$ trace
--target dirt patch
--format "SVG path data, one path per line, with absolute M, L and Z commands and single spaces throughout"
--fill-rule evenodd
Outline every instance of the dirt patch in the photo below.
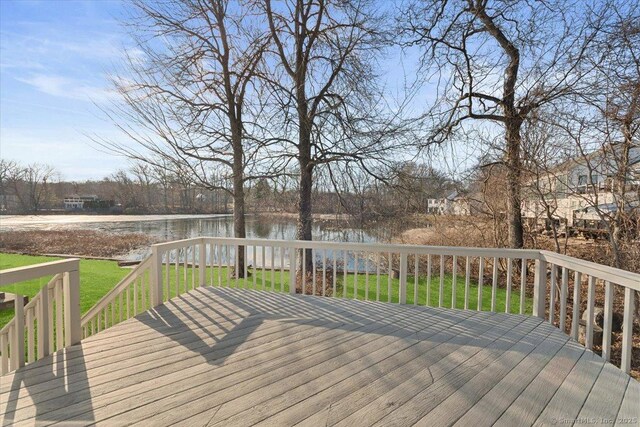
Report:
M 88 230 L 40 230 L 36 231 L 5 231 L 0 234 L 0 251 L 35 255 L 44 254 L 65 254 L 81 256 L 102 257 L 112 258 L 124 255 L 135 249 L 147 246 L 153 243 L 153 239 L 143 233 L 111 233 Z

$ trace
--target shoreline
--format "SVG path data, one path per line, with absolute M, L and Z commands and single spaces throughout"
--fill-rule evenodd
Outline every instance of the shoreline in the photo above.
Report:
M 198 219 L 233 217 L 229 214 L 177 214 L 123 215 L 92 215 L 88 214 L 76 215 L 72 214 L 66 215 L 29 215 L 7 215 L 0 216 L 0 230 L 5 231 L 3 230 L 10 227 L 14 230 L 18 227 L 29 228 L 35 226 L 50 225 L 48 226 L 65 225 L 78 225 L 96 223 L 108 223 L 131 222 Z

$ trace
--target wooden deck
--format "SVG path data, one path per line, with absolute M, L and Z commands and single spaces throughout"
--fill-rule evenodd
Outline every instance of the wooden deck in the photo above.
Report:
M 549 325 L 534 317 L 444 309 L 221 288 L 198 288 L 153 310 L 89 338 L 78 344 L 0 378 L 0 419 L 3 425 L 63 424 L 144 425 L 328 425 L 360 426 L 365 425 L 532 425 L 571 424 L 571 420 L 595 420 L 599 422 L 638 425 L 640 384 Z

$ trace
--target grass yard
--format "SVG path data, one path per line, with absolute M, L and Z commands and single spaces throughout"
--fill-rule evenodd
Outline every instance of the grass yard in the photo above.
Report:
M 88 310 L 128 273 L 130 269 L 118 267 L 117 263 L 113 261 L 91 260 L 80 260 L 80 296 L 81 312 L 84 313 Z M 58 260 L 61 258 L 0 253 L 0 270 Z M 35 296 L 43 286 L 47 284 L 51 277 L 44 277 L 30 281 L 1 287 L 3 291 L 22 294 L 31 297 Z M 13 309 L 0 310 L 0 328 L 6 324 L 14 315 Z
M 374 273 L 347 274 L 339 273 L 336 276 L 336 296 L 353 299 L 355 294 L 359 300 L 378 300 L 399 303 L 399 278 L 390 278 L 385 274 L 381 274 L 379 284 Z M 242 280 L 230 277 L 230 271 L 225 267 L 213 267 L 206 270 L 206 281 L 208 285 L 281 291 L 289 292 L 289 271 L 275 270 L 249 269 L 250 275 Z M 194 286 L 194 279 L 198 277 L 198 269 L 190 266 L 185 269 L 182 265 L 177 270 L 173 264 L 168 269 L 169 284 L 168 289 L 171 296 L 176 296 L 178 286 L 182 294 Z M 439 306 L 440 276 L 434 273 L 429 280 L 426 276 L 419 276 L 417 284 L 418 305 L 426 305 L 428 287 L 429 291 L 429 306 Z M 443 307 L 452 307 L 453 275 L 443 274 Z M 455 308 L 464 309 L 465 289 L 465 276 L 456 276 L 456 292 Z M 482 289 L 482 311 L 491 310 L 492 286 L 485 283 Z M 469 288 L 469 309 L 477 309 L 478 297 L 478 282 L 471 280 Z M 515 314 L 520 312 L 520 284 L 513 286 L 511 297 L 511 312 Z M 507 293 L 506 289 L 498 287 L 496 291 L 496 311 L 505 312 Z M 407 304 L 414 304 L 416 282 L 414 276 L 407 275 Z M 323 284 L 322 275 L 318 274 L 315 285 L 316 294 L 322 294 Z M 532 313 L 532 298 L 524 297 L 525 313 Z M 324 285 L 327 290 L 333 279 L 329 273 Z M 307 294 L 313 286 L 312 279 L 308 277 Z M 165 283 L 165 293 L 167 289 L 167 283 Z M 165 264 L 165 278 L 167 272 Z
M 95 260 L 80 260 L 80 300 L 82 313 L 86 312 L 120 281 L 131 270 L 118 267 L 116 262 Z M 342 297 L 373 300 L 387 301 L 399 303 L 399 279 L 381 273 L 379 282 L 374 274 L 347 274 L 337 273 L 335 296 Z M 289 292 L 289 271 L 250 269 L 250 275 L 244 279 L 234 279 L 226 267 L 213 267 L 206 270 L 206 281 L 208 285 L 271 290 Z M 164 289 L 172 297 L 192 289 L 199 275 L 196 267 L 180 265 L 163 266 L 165 279 Z M 440 276 L 436 274 L 429 279 L 423 275 L 418 278 L 417 291 L 418 304 L 425 305 L 429 294 L 429 306 L 439 306 Z M 58 258 L 0 253 L 0 269 L 5 269 L 57 260 Z M 49 281 L 49 277 L 3 287 L 7 292 L 18 293 L 32 297 Z M 453 275 L 444 273 L 442 283 L 444 307 L 452 307 Z M 465 288 L 465 276 L 456 276 L 455 308 L 464 308 Z M 492 287 L 485 284 L 482 288 L 482 310 L 489 311 L 491 307 Z M 469 289 L 469 308 L 476 310 L 478 301 L 478 289 L 477 282 L 471 281 Z M 415 288 L 416 284 L 415 277 L 408 275 L 407 280 L 407 304 L 413 304 L 416 295 Z M 511 313 L 518 313 L 520 306 L 520 286 L 514 286 L 511 298 Z M 496 310 L 504 313 L 506 301 L 506 289 L 498 288 L 496 292 Z M 13 317 L 13 309 L 0 311 L 0 328 Z M 321 294 L 323 285 L 322 275 L 316 277 L 316 292 Z M 532 298 L 525 298 L 525 313 L 532 313 Z M 328 273 L 325 285 L 327 289 L 331 288 L 332 275 Z M 309 277 L 307 289 L 311 289 L 312 282 Z M 149 300 L 148 291 L 143 298 Z M 170 280 L 166 283 L 167 272 Z M 144 279 L 148 284 L 148 275 Z

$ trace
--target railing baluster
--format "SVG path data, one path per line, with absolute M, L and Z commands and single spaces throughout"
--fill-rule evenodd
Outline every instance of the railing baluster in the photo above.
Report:
M 343 260 L 344 264 L 343 271 L 343 298 L 347 298 L 347 263 L 348 261 L 347 256 L 347 252 L 345 249 L 343 252 Z
M 380 273 L 381 275 L 380 268 L 380 252 L 377 252 L 376 259 L 376 301 L 380 301 L 381 280 Z
M 184 269 L 183 273 L 184 285 L 184 292 L 188 292 L 188 273 L 189 269 L 188 266 L 188 248 L 184 248 Z
M 244 261 L 244 276 L 243 285 L 246 290 L 248 287 L 248 248 L 245 244 L 243 247 Z M 254 263 L 252 264 L 255 264 L 255 260 Z
M 370 257 L 369 253 L 365 253 L 364 256 L 365 277 L 365 300 L 369 300 L 369 295 L 368 297 L 369 291 L 369 261 Z
M 296 291 L 296 251 L 293 247 L 289 247 L 289 281 L 290 293 L 295 295 Z
M 603 327 L 602 350 L 602 357 L 607 361 L 609 361 L 611 356 L 612 321 L 614 292 L 614 286 L 609 281 L 605 281 L 605 294 Z
M 470 257 L 466 255 L 465 268 L 465 283 L 464 304 L 464 308 L 465 310 L 469 309 L 469 305 L 470 283 L 470 278 L 471 272 Z
M 34 352 L 35 348 L 34 329 L 34 319 L 33 312 L 32 308 L 25 309 L 26 321 L 25 327 L 27 335 L 27 362 L 30 363 L 35 361 L 35 356 Z
M 163 302 L 164 300 L 168 300 L 171 298 L 170 291 L 170 264 L 170 251 L 166 251 L 165 253 L 166 259 L 165 266 L 164 264 L 165 270 L 165 274 L 164 272 L 165 278 L 164 289 Z
M 63 301 L 62 292 L 62 279 L 56 283 L 55 292 L 56 318 L 56 329 L 55 333 L 56 337 L 56 350 L 60 350 L 64 347 L 63 334 L 63 306 L 62 299 Z
M 559 323 L 559 328 L 561 331 L 566 333 L 566 314 L 568 287 L 568 279 L 569 273 L 567 268 L 563 266 L 562 270 L 562 274 L 560 294 L 560 300 Z
M 9 370 L 9 359 L 8 355 L 9 351 L 9 341 L 8 330 L 7 333 L 0 334 L 0 374 L 5 375 Z
M 430 303 L 431 291 L 431 287 L 432 265 L 432 259 L 431 254 L 429 254 L 427 260 L 427 273 L 426 288 L 426 306 L 430 306 L 431 302 Z
M 133 281 L 133 316 L 137 315 L 138 311 L 138 281 L 137 279 Z
M 322 296 L 326 296 L 326 249 L 323 249 L 322 252 Z
M 217 246 L 216 244 L 217 261 L 218 277 L 218 286 L 222 287 L 222 280 L 223 258 L 223 249 L 227 246 L 218 244 Z
M 551 263 L 550 286 L 549 288 L 550 294 L 549 321 L 553 326 L 555 319 L 556 291 L 556 285 L 557 279 L 556 275 L 557 273 L 557 269 L 555 265 Z
M 284 255 L 285 249 L 284 247 L 280 247 L 280 291 L 284 293 Z
M 623 320 L 622 343 L 621 368 L 625 373 L 629 373 L 631 364 L 633 344 L 633 325 L 635 305 L 635 292 L 632 288 L 625 287 L 624 308 Z
M 197 287 L 206 286 L 206 266 L 207 262 L 206 251 L 206 247 L 204 241 L 201 241 L 199 245 L 198 256 L 198 262 L 199 282 L 197 283 Z M 194 255 L 195 258 L 195 252 Z
M 494 256 L 493 261 L 493 265 L 492 284 L 491 307 L 491 312 L 497 312 L 496 302 L 497 304 L 497 293 L 498 271 L 498 258 Z
M 507 264 L 507 283 L 506 292 L 505 309 L 505 313 L 511 313 L 512 284 L 513 276 L 513 260 L 510 258 L 506 258 Z
M 50 310 L 51 312 L 48 285 L 42 289 L 40 296 L 40 304 L 39 306 L 40 312 L 38 320 L 38 357 L 41 358 L 49 354 L 50 345 L 49 341 L 51 324 L 50 321 Z
M 261 248 L 262 268 L 262 290 L 265 290 L 265 286 L 266 286 L 265 282 L 266 278 L 265 267 L 265 247 L 264 244 Z
M 440 262 L 439 275 L 440 273 L 439 282 L 439 301 L 438 305 L 439 307 L 443 307 L 444 299 L 444 272 L 445 264 L 444 255 L 440 255 Z
M 257 269 L 257 252 L 256 245 L 253 245 L 252 268 L 253 266 L 253 289 L 257 289 L 257 273 L 256 275 Z
M 231 281 L 232 267 L 234 265 L 231 260 L 232 256 L 231 251 L 231 245 L 226 245 L 227 265 L 226 269 L 227 275 L 227 287 L 231 287 L 231 285 L 232 279 Z M 236 245 L 234 255 L 237 253 L 237 247 Z M 234 271 L 237 272 L 237 269 Z
M 270 249 L 271 253 L 271 291 L 273 292 L 275 289 L 275 247 L 271 247 Z
M 306 254 L 307 253 L 306 248 L 302 248 L 302 266 L 301 285 L 302 295 L 306 294 Z
M 180 295 L 180 276 L 179 272 L 180 268 L 179 257 L 180 253 L 180 249 L 176 249 L 175 251 L 176 255 L 175 260 L 175 275 L 176 291 L 175 295 L 178 296 Z
M 115 323 L 115 305 L 113 301 L 110 305 L 111 305 L 111 325 L 114 325 Z
M 587 316 L 585 332 L 585 345 L 587 349 L 591 349 L 593 346 L 594 315 L 594 304 L 595 296 L 596 278 L 592 275 L 590 275 L 588 281 L 587 311 L 586 309 Z
M 399 288 L 399 304 L 406 304 L 407 294 L 407 266 L 408 262 L 406 253 L 400 253 Z
M 334 250 L 332 253 L 333 261 L 333 291 L 332 296 L 337 296 L 337 255 L 338 251 Z
M 523 257 L 521 264 L 521 273 L 520 296 L 520 304 L 519 313 L 524 315 L 525 311 L 526 285 L 527 275 L 527 259 Z
M 451 308 L 456 308 L 457 306 L 457 256 L 454 255 L 452 261 L 453 262 L 452 267 L 452 277 L 451 281 L 452 285 L 451 292 Z
M 419 293 L 419 256 L 416 252 L 416 254 L 414 254 L 414 305 L 418 305 Z
M 576 270 L 574 281 L 573 306 L 572 320 L 571 335 L 574 340 L 578 341 L 579 332 L 580 308 L 580 302 L 581 273 Z
M 392 298 L 392 278 L 393 274 L 392 261 L 392 254 L 393 253 L 389 252 L 388 267 L 388 290 L 387 288 L 388 294 L 388 302 L 391 302 Z
M 192 255 L 191 276 L 191 284 L 192 284 L 191 288 L 192 290 L 196 288 L 196 274 L 198 263 L 198 261 L 196 251 L 196 245 L 192 245 L 194 246 L 191 246 L 192 251 Z
M 140 282 L 139 287 L 141 293 L 141 297 L 140 301 L 141 305 L 141 309 L 136 312 L 136 314 L 138 314 L 143 311 L 146 310 L 146 291 L 144 283 L 144 276 L 143 276 L 139 278 Z
M 55 350 L 54 331 L 54 317 L 55 287 L 57 286 L 57 282 L 62 280 L 59 275 L 58 278 L 53 282 L 53 287 L 48 289 L 48 315 L 49 323 L 48 321 L 49 329 L 49 338 L 48 342 L 49 346 L 47 354 L 51 354 Z
M 358 252 L 354 251 L 353 253 L 354 261 L 354 271 L 353 275 L 354 279 L 354 291 L 353 298 L 356 299 L 358 298 L 358 260 L 359 260 L 358 256 Z
M 483 285 L 484 275 L 484 257 L 480 257 L 479 262 L 478 284 L 477 301 L 477 310 L 482 312 Z
M 316 255 L 314 251 L 314 249 L 310 249 L 310 251 L 312 259 L 312 290 L 311 295 L 315 295 L 317 294 L 317 290 L 316 281 L 317 283 L 316 276 L 317 270 L 316 259 Z
M 213 242 L 209 242 L 209 286 L 214 286 L 215 282 L 215 278 L 214 274 L 216 262 L 216 246 Z

